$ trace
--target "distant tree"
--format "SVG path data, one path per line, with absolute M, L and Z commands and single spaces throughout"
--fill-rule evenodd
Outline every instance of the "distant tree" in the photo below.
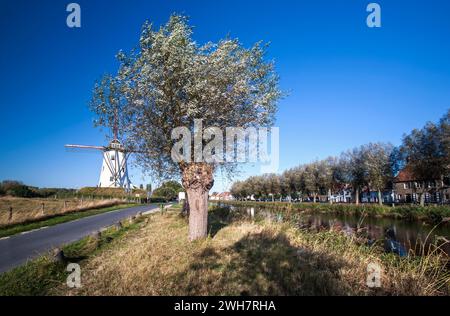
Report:
M 394 176 L 398 175 L 398 174 L 401 170 L 405 168 L 406 158 L 405 154 L 407 154 L 402 150 L 401 146 L 396 146 L 398 147 L 393 147 L 392 150 L 389 160 L 390 160 L 390 167 Z
M 280 194 L 281 190 L 280 189 L 280 184 L 279 177 L 275 174 L 267 174 L 262 176 L 264 191 L 266 196 L 269 196 L 274 202 L 275 197 Z
M 341 166 L 338 159 L 334 157 L 331 157 L 319 162 L 319 169 L 320 177 L 319 181 L 321 186 L 323 187 L 327 194 L 329 203 L 332 204 L 332 196 L 333 192 L 338 191 L 341 187 L 343 182 L 343 178 Z
M 161 187 L 154 190 L 152 197 L 157 198 L 161 198 L 165 200 L 168 202 L 176 199 L 177 195 L 173 189 L 166 187 Z
M 142 191 L 144 189 L 144 185 L 142 184 L 141 183 L 139 187 Z
M 317 195 L 326 192 L 330 200 L 331 194 L 351 185 L 355 202 L 359 205 L 361 188 L 367 187 L 378 192 L 378 203 L 382 204 L 382 190 L 390 188 L 394 179 L 398 172 L 407 166 L 412 170 L 419 183 L 413 189 L 420 194 L 420 203 L 424 206 L 425 181 L 440 180 L 450 184 L 450 109 L 437 124 L 429 123 L 423 128 L 413 130 L 409 135 L 405 135 L 401 147 L 395 147 L 390 144 L 378 143 L 371 143 L 346 151 L 338 157 L 330 157 L 324 160 L 298 166 L 288 170 L 279 175 L 275 174 L 251 177 L 236 185 L 234 189 L 241 193 L 244 187 L 247 195 L 253 195 L 257 198 L 266 198 L 268 194 L 296 197 L 312 196 L 315 203 L 317 199 Z
M 282 198 L 286 197 L 287 198 L 291 198 L 292 193 L 291 188 L 289 174 L 288 170 L 284 172 L 279 176 L 280 188 L 280 194 Z
M 305 188 L 309 195 L 312 195 L 313 199 L 313 203 L 316 203 L 318 194 L 320 193 L 321 184 L 322 181 L 320 171 L 320 166 L 318 161 L 305 165 L 304 173 L 305 187 Z
M 5 194 L 6 195 L 8 195 L 16 197 L 34 197 L 34 193 L 30 188 L 30 187 L 26 185 L 19 181 L 11 180 L 6 180 L 2 181 L 0 186 Z
M 167 202 L 170 201 L 177 199 L 178 195 L 179 192 L 183 192 L 183 187 L 178 182 L 174 181 L 168 181 L 163 183 L 160 187 L 154 190 L 152 196 L 156 198 L 162 198 L 166 200 Z
M 328 200 L 331 204 L 331 197 L 333 189 L 334 182 L 333 173 L 333 167 L 331 158 L 324 160 L 318 162 L 317 165 L 318 169 L 318 173 L 319 191 L 322 191 L 327 194 Z
M 178 194 L 179 192 L 183 192 L 184 190 L 183 186 L 179 183 L 179 182 L 171 180 L 173 181 L 168 181 L 163 184 L 164 187 L 167 187 L 173 189 Z
M 245 182 L 238 181 L 234 183 L 233 184 L 231 187 L 230 192 L 235 199 L 240 200 L 246 199 L 247 195 L 247 193 L 245 187 Z
M 382 195 L 382 190 L 386 189 L 391 182 L 394 176 L 391 162 L 391 158 L 393 151 L 393 147 L 391 144 L 375 143 L 371 143 L 365 146 L 366 150 L 365 168 L 367 172 L 369 186 L 377 191 L 378 195 L 378 201 L 381 206 L 383 204 Z
M 105 80 L 96 85 L 91 108 L 98 116 L 98 125 L 111 126 L 111 122 L 114 118 L 114 113 L 118 113 L 121 131 L 127 138 L 126 145 L 138 152 L 135 161 L 159 179 L 181 177 L 183 186 L 186 191 L 190 209 L 189 222 L 189 236 L 191 240 L 207 237 L 207 225 L 208 193 L 214 183 L 214 171 L 222 167 L 228 173 L 233 173 L 236 169 L 236 165 L 195 161 L 194 153 L 179 163 L 172 158 L 172 150 L 175 142 L 172 138 L 172 132 L 175 127 L 186 127 L 193 131 L 194 119 L 202 119 L 203 126 L 202 131 L 208 127 L 243 127 L 272 126 L 277 106 L 277 100 L 282 96 L 278 88 L 278 80 L 273 64 L 265 60 L 265 47 L 259 43 L 249 49 L 244 48 L 237 40 L 227 39 L 201 46 L 192 39 L 192 29 L 188 24 L 187 17 L 172 15 L 168 23 L 156 30 L 150 23 L 145 23 L 140 37 L 139 48 L 129 55 L 119 52 L 118 57 L 120 65 L 118 75 Z
M 148 192 L 152 192 L 152 185 L 151 184 L 147 184 L 146 187 L 146 191 Z
M 429 122 L 421 129 L 415 129 L 409 134 L 404 136 L 401 148 L 407 165 L 415 176 L 417 183 L 414 187 L 420 198 L 420 205 L 424 206 L 425 202 L 426 181 L 442 179 L 449 174 L 448 139 L 448 130 L 449 114 L 447 113 L 442 119 L 440 123 L 436 124 Z
M 450 179 L 450 108 L 442 118 L 439 123 L 440 145 L 442 152 L 443 161 L 442 162 L 443 174 L 445 178 Z
M 345 169 L 344 175 L 346 182 L 352 185 L 355 198 L 355 203 L 358 205 L 360 201 L 360 196 L 361 188 L 368 184 L 368 174 L 366 168 L 366 148 L 362 146 L 361 147 L 355 148 L 344 153 L 341 160 Z
M 262 177 L 258 177 L 254 176 L 252 177 L 250 177 L 245 183 L 245 184 L 252 195 L 253 194 L 256 199 L 259 199 L 263 197 L 265 193 L 264 192 L 264 187 L 262 179 Z

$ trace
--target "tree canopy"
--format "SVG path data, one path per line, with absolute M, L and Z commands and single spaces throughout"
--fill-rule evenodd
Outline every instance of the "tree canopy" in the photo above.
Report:
M 166 182 L 165 182 L 159 187 L 153 191 L 152 197 L 161 198 L 165 199 L 166 201 L 170 201 L 175 200 L 178 198 L 178 194 L 179 192 L 183 192 L 184 190 L 181 184 L 175 181 L 168 181 Z
M 120 66 L 116 75 L 107 75 L 95 85 L 93 97 L 90 106 L 97 116 L 96 124 L 100 126 L 117 127 L 127 149 L 136 153 L 136 161 L 146 172 L 159 179 L 180 178 L 187 194 L 190 212 L 190 239 L 205 237 L 207 233 L 207 222 L 208 192 L 214 184 L 214 171 L 221 166 L 229 175 L 236 171 L 236 164 L 222 159 L 208 161 L 204 159 L 204 152 L 212 142 L 220 142 L 224 148 L 224 139 L 217 129 L 222 133 L 228 128 L 270 127 L 273 123 L 278 101 L 282 94 L 278 88 L 278 77 L 275 72 L 273 62 L 266 61 L 265 54 L 267 46 L 260 42 L 247 49 L 236 39 L 226 38 L 215 43 L 198 44 L 192 37 L 193 31 L 186 17 L 179 15 L 172 15 L 166 24 L 157 29 L 150 23 L 144 23 L 137 48 L 128 54 L 121 51 L 117 56 Z M 193 145 L 174 150 L 177 140 L 189 137 L 188 143 Z M 221 156 L 226 154 L 212 146 L 210 154 Z M 182 160 L 177 160 L 182 151 Z M 197 148 L 201 147 L 199 156 Z
M 215 43 L 199 44 L 192 39 L 192 30 L 186 17 L 178 15 L 172 15 L 166 24 L 157 29 L 150 23 L 144 24 L 137 49 L 128 54 L 121 51 L 117 55 L 120 65 L 117 76 L 107 75 L 95 85 L 91 108 L 97 115 L 97 125 L 113 127 L 115 114 L 119 116 L 118 123 L 121 134 L 125 136 L 127 145 L 137 151 L 137 162 L 153 175 L 159 178 L 172 178 L 179 175 L 179 164 L 173 161 L 171 156 L 173 147 L 172 130 L 177 127 L 187 127 L 193 132 L 194 119 L 202 119 L 203 129 L 210 127 L 246 127 L 270 126 L 273 122 L 278 100 L 281 96 L 278 86 L 278 78 L 274 70 L 274 63 L 265 61 L 266 44 L 258 43 L 248 49 L 244 48 L 238 40 L 227 38 Z M 234 171 L 233 165 L 227 163 L 227 171 Z

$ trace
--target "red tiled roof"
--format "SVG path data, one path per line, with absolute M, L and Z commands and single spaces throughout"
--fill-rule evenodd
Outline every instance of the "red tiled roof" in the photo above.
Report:
M 395 179 L 395 182 L 407 182 L 416 180 L 413 173 L 411 168 L 408 166 L 407 166 L 399 172 L 399 173 Z

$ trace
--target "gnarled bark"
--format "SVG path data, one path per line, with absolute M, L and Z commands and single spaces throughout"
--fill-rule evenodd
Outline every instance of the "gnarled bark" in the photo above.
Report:
M 183 202 L 182 215 L 186 217 L 188 217 L 190 213 L 190 211 L 188 197 L 187 192 L 185 198 L 186 198 Z
M 208 194 L 214 183 L 213 174 L 213 168 L 211 165 L 204 163 L 191 163 L 181 166 L 182 172 L 182 184 L 186 191 L 189 205 L 189 240 L 195 240 L 207 237 L 208 200 Z

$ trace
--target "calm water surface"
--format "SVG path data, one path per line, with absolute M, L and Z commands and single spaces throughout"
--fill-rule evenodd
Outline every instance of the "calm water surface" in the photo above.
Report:
M 428 225 L 417 221 L 410 221 L 388 218 L 371 218 L 352 215 L 344 215 L 329 213 L 298 213 L 294 216 L 290 218 L 283 218 L 283 214 L 279 212 L 259 207 L 239 207 L 226 205 L 234 212 L 238 212 L 246 217 L 256 219 L 266 219 L 278 221 L 289 220 L 301 229 L 316 231 L 333 229 L 341 231 L 349 236 L 356 235 L 367 239 L 368 244 L 377 243 L 383 245 L 385 251 L 395 253 L 401 256 L 405 256 L 412 252 L 417 255 L 421 255 L 434 249 L 434 245 L 439 245 L 446 254 L 450 256 L 450 225 L 446 224 L 442 224 L 435 226 Z

